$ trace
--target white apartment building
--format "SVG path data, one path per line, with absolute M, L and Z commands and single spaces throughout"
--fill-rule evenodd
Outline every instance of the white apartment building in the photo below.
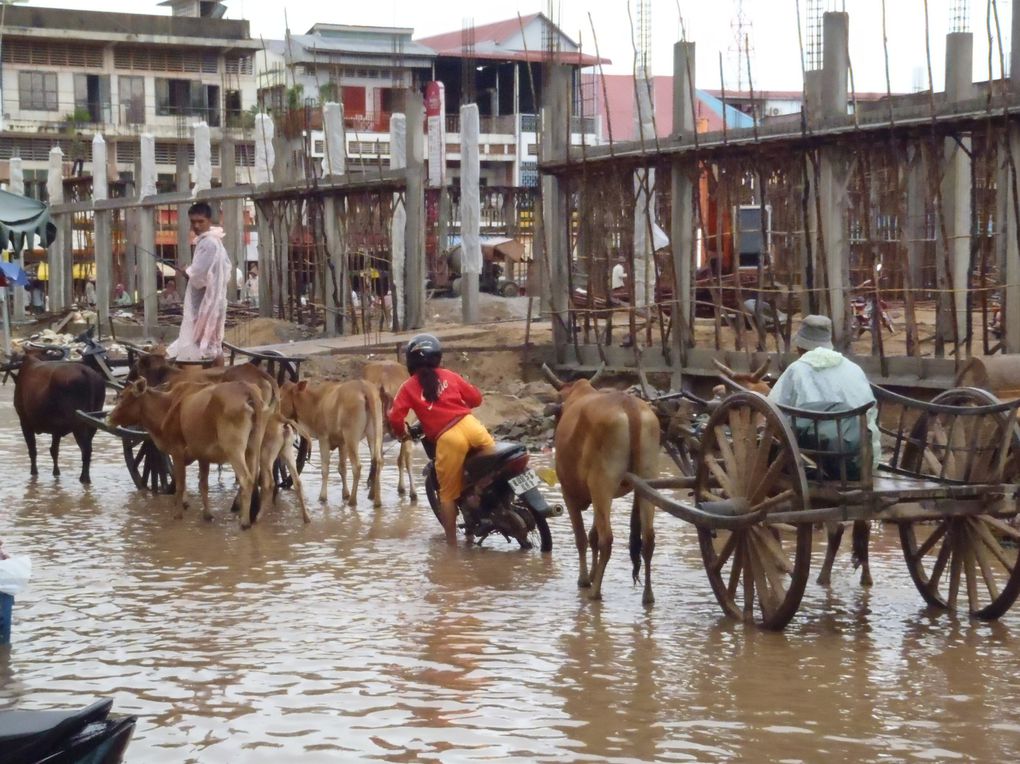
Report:
M 3 123 L 0 133 L 0 178 L 7 176 L 7 162 L 13 155 L 22 157 L 28 194 L 44 199 L 48 155 L 52 146 L 60 145 L 66 158 L 65 176 L 91 175 L 92 136 L 101 132 L 108 143 L 109 178 L 132 179 L 139 154 L 139 136 L 145 131 L 155 136 L 157 169 L 163 188 L 174 185 L 179 145 L 185 144 L 192 163 L 191 126 L 202 119 L 211 126 L 214 176 L 218 176 L 221 144 L 226 137 L 235 142 L 235 159 L 239 165 L 250 165 L 253 158 L 252 109 L 256 104 L 254 53 L 262 46 L 250 38 L 248 21 L 222 19 L 224 4 L 205 0 L 164 0 L 174 15 L 132 14 L 11 6 L 7 8 L 0 55 Z

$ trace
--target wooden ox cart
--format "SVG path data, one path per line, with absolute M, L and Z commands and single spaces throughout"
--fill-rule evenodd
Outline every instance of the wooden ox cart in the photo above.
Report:
M 173 494 L 175 490 L 173 474 L 173 464 L 169 456 L 158 448 L 144 429 L 111 426 L 107 421 L 107 412 L 79 412 L 78 416 L 88 421 L 97 428 L 122 439 L 125 464 L 136 488 L 160 494 Z M 263 368 L 281 385 L 287 381 L 298 381 L 300 377 L 300 366 L 307 358 L 300 356 L 286 356 L 276 351 L 255 351 L 243 349 L 224 342 L 227 365 L 247 362 Z M 274 464 L 274 479 L 279 487 L 290 488 L 293 481 L 282 462 L 278 459 Z M 302 471 L 310 452 L 310 443 L 305 439 L 300 437 L 295 445 L 297 452 L 296 460 L 298 471 Z M 132 367 L 135 360 L 149 351 L 137 346 L 126 345 Z M 110 385 L 118 389 L 123 387 L 123 378 L 110 373 L 108 377 Z
M 942 393 L 930 402 L 914 400 L 875 386 L 883 462 L 874 470 L 866 419 L 871 404 L 852 410 L 819 412 L 779 406 L 759 394 L 741 389 L 715 403 L 704 422 L 706 402 L 683 394 L 698 407 L 704 421 L 696 429 L 681 423 L 666 431 L 667 448 L 687 474 L 677 478 L 646 481 L 630 476 L 636 490 L 663 511 L 696 525 L 702 559 L 714 594 L 726 614 L 771 629 L 782 629 L 797 612 L 810 572 L 813 528 L 819 523 L 876 519 L 897 524 L 906 568 L 925 602 L 933 608 L 963 610 L 980 619 L 996 619 L 1006 612 L 1020 593 L 1020 532 L 1010 522 L 1020 510 L 1020 431 L 1017 424 L 1018 401 L 1003 403 L 984 390 L 960 387 Z M 675 393 L 658 401 L 681 398 Z

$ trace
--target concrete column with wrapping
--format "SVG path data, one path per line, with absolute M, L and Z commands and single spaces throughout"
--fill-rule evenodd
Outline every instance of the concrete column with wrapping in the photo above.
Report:
M 466 324 L 478 323 L 479 318 L 479 281 L 482 265 L 482 258 L 480 238 L 480 199 L 479 112 L 477 104 L 467 104 L 460 108 L 461 161 L 460 184 L 461 248 L 461 281 L 462 321 Z
M 9 161 L 9 172 L 10 176 L 9 185 L 10 192 L 19 195 L 24 195 L 25 191 L 22 158 L 13 156 Z M 12 306 L 12 316 L 15 321 L 24 321 L 26 317 L 26 289 L 19 287 L 12 288 L 13 295 Z M 19 267 L 24 268 L 24 260 L 23 251 L 11 252 L 11 260 Z
M 69 307 L 69 302 L 66 298 L 66 288 L 70 286 L 71 263 L 67 261 L 67 228 L 64 221 L 69 215 L 61 213 L 52 215 L 57 234 L 48 251 L 47 262 L 49 310 L 53 312 L 60 312 Z M 59 146 L 54 146 L 49 153 L 49 159 L 47 181 L 47 189 L 50 205 L 55 206 L 64 203 L 63 182 L 63 153 Z
M 139 209 L 137 266 L 138 270 L 138 294 L 135 298 L 141 301 L 144 315 L 143 324 L 147 334 L 153 334 L 158 324 L 158 306 L 156 268 L 156 252 L 154 207 L 143 207 Z M 140 141 L 140 158 L 139 201 L 157 194 L 156 181 L 155 140 L 151 134 L 142 134 Z
M 96 288 L 96 304 L 97 320 L 101 333 L 109 324 L 112 283 L 113 248 L 112 244 L 113 212 L 109 210 L 95 210 L 93 215 Z M 102 135 L 97 134 L 93 140 L 92 154 L 93 176 L 93 198 L 96 203 L 108 199 L 107 166 L 106 160 L 107 146 Z
M 406 313 L 406 232 L 407 212 L 402 194 L 393 194 L 393 209 L 391 221 L 391 285 L 393 320 L 394 327 L 399 328 Z M 407 127 L 405 114 L 392 114 L 390 120 L 390 169 L 406 169 Z

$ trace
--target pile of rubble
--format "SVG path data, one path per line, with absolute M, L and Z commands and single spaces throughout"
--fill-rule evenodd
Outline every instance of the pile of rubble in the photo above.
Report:
M 513 421 L 506 421 L 496 426 L 491 428 L 491 433 L 496 440 L 503 440 L 523 444 L 531 451 L 541 451 L 552 446 L 555 423 L 554 417 L 538 413 L 526 418 Z
M 50 329 L 45 329 L 28 337 L 19 339 L 12 339 L 12 354 L 22 353 L 26 345 L 44 346 L 69 349 L 69 358 L 76 361 L 81 359 L 86 346 L 84 342 L 79 341 L 75 335 L 67 333 L 60 333 Z M 117 343 L 104 343 L 108 353 L 111 357 L 119 357 L 126 356 L 126 348 Z

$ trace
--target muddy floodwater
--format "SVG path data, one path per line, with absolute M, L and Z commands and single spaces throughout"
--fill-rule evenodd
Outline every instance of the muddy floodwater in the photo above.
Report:
M 340 484 L 333 480 L 328 507 L 317 505 L 317 463 L 305 475 L 313 522 L 305 527 L 291 496 L 244 533 L 228 510 L 233 481 L 228 472 L 212 490 L 216 520 L 207 524 L 194 508 L 175 522 L 170 499 L 136 492 L 126 472 L 119 440 L 97 433 L 90 489 L 77 483 L 79 456 L 71 440 L 65 441 L 62 478 L 51 477 L 47 449 L 40 448 L 41 477 L 33 481 L 7 387 L 0 390 L 0 449 L 5 461 L 0 490 L 0 534 L 10 552 L 31 554 L 35 578 L 16 602 L 12 648 L 0 650 L 0 707 L 46 708 L 113 696 L 116 711 L 140 717 L 128 754 L 130 762 L 252 762 L 385 760 L 656 761 L 1010 761 L 1020 753 L 1020 610 L 991 625 L 927 612 L 909 579 L 893 529 L 876 529 L 872 551 L 873 590 L 858 587 L 845 549 L 838 559 L 831 590 L 810 583 L 800 612 L 784 633 L 765 633 L 724 618 L 709 589 L 692 527 L 660 514 L 653 575 L 657 603 L 646 610 L 626 559 L 627 501 L 621 502 L 615 522 L 617 546 L 607 572 L 603 603 L 592 603 L 576 588 L 577 562 L 566 517 L 551 521 L 556 549 L 546 556 L 491 540 L 482 548 L 448 550 L 428 505 L 400 501 L 391 462 L 384 473 L 385 506 L 374 510 L 363 494 L 357 510 L 340 507 Z

